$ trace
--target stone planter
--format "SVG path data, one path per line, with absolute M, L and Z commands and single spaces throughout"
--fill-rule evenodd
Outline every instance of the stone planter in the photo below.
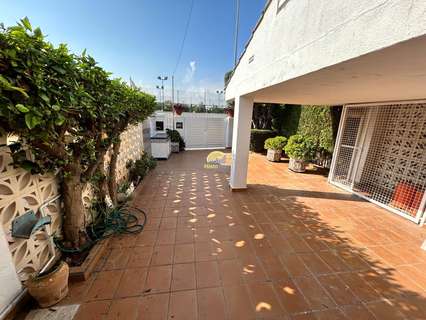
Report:
M 279 150 L 268 149 L 267 152 L 267 160 L 271 161 L 272 162 L 279 162 L 281 158 L 282 152 L 283 151 Z
M 27 289 L 31 296 L 35 298 L 39 305 L 44 308 L 54 305 L 63 299 L 68 293 L 68 285 L 69 269 L 68 264 L 62 261 L 54 270 L 46 274 L 34 277 L 27 280 L 26 285 Z
M 180 150 L 179 146 L 179 142 L 171 142 L 171 152 L 174 153 L 179 153 Z
M 298 159 L 294 159 L 290 158 L 289 163 L 289 168 L 290 170 L 295 172 L 302 173 L 306 171 L 306 162 L 303 160 Z
M 106 253 L 108 249 L 108 245 L 111 238 L 107 238 L 96 243 L 93 248 L 91 248 L 89 255 L 85 259 L 82 265 L 78 266 L 74 266 L 70 267 L 69 275 L 70 281 L 83 281 L 87 280 L 94 271 L 98 262 Z

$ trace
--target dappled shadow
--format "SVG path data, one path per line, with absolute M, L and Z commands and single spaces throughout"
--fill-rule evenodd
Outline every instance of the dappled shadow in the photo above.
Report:
M 211 170 L 202 168 L 207 152 L 186 152 L 173 156 L 168 162 L 162 162 L 137 190 L 133 204 L 148 211 L 148 222 L 142 234 L 123 236 L 114 240 L 109 254 L 98 267 L 98 272 L 88 284 L 71 290 L 85 306 L 76 318 L 82 318 L 97 299 L 96 294 L 100 289 L 108 307 L 105 312 L 114 317 L 121 308 L 131 309 L 135 303 L 136 315 L 149 317 L 153 309 L 162 311 L 156 318 L 194 319 L 208 314 L 217 319 L 250 319 L 268 317 L 295 319 L 422 319 L 426 313 L 426 278 L 423 273 L 426 266 L 426 254 L 418 248 L 424 235 L 421 229 L 345 192 L 338 190 L 327 184 L 323 177 L 316 175 L 302 175 L 288 172 L 286 163 L 272 164 L 256 155 L 249 160 L 249 188 L 242 192 L 230 192 L 228 185 L 229 167 Z M 108 288 L 103 284 L 108 279 Z

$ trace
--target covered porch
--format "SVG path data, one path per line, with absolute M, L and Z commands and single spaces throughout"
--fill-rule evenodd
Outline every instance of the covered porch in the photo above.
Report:
M 314 10 L 310 1 L 290 1 L 270 0 L 267 4 L 234 70 L 226 88 L 226 100 L 235 104 L 233 147 L 233 163 L 229 185 L 234 189 L 246 189 L 247 167 L 251 119 L 253 103 L 266 103 L 341 106 L 345 108 L 336 145 L 330 182 L 367 199 L 416 223 L 425 222 L 426 192 L 426 109 L 424 88 L 426 76 L 426 36 L 424 30 L 425 12 L 420 1 L 409 2 L 355 1 L 343 5 L 341 1 L 318 1 Z M 301 25 L 295 22 L 294 17 L 311 23 Z
M 227 99 L 235 104 L 235 112 L 230 185 L 232 189 L 246 189 L 247 166 L 251 123 L 254 103 L 269 103 L 340 106 L 344 108 L 336 141 L 329 182 L 346 190 L 352 192 L 413 222 L 423 224 L 426 220 L 426 102 L 423 90 L 426 72 L 425 53 L 426 36 L 421 36 L 344 61 L 339 61 L 320 69 L 289 79 L 281 79 L 271 71 L 259 70 L 247 65 L 247 52 L 243 54 L 227 87 Z M 276 62 L 269 65 L 275 73 L 281 70 L 284 75 L 286 70 L 281 63 Z
M 243 192 L 231 192 L 228 185 L 230 173 L 229 166 L 221 166 L 215 169 L 204 167 L 208 151 L 189 151 L 174 155 L 167 161 L 160 163 L 135 194 L 134 204 L 146 210 L 149 223 L 140 235 L 129 235 L 112 241 L 109 252 L 97 267 L 97 271 L 88 281 L 72 284 L 65 304 L 81 304 L 75 319 L 266 319 L 422 319 L 426 313 L 426 252 L 419 247 L 426 236 L 425 230 L 364 200 L 329 184 L 325 175 L 318 171 L 302 174 L 288 172 L 286 162 L 270 163 L 262 155 L 250 154 L 248 164 L 248 189 Z

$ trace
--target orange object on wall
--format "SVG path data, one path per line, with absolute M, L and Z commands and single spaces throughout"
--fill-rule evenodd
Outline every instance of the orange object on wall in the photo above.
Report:
M 399 182 L 401 183 L 398 183 L 394 191 L 391 204 L 392 206 L 403 209 L 408 209 L 410 206 L 412 202 L 415 192 L 415 188 L 409 184 L 404 182 Z
M 414 193 L 413 199 L 411 205 L 411 209 L 410 211 L 415 215 L 416 215 L 418 210 L 420 207 L 423 197 L 424 192 L 420 191 L 421 190 L 416 190 L 415 195 Z

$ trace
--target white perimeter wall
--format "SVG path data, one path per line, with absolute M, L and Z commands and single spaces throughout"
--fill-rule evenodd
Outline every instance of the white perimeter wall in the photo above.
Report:
M 426 0 L 276 0 L 272 0 L 264 16 L 244 54 L 226 90 L 226 99 L 230 100 L 236 96 L 245 94 L 304 75 L 309 73 L 392 45 L 399 42 L 426 34 Z
M 187 149 L 227 148 L 227 142 L 232 140 L 232 123 L 233 119 L 226 116 L 226 114 L 216 113 L 191 113 L 183 112 L 181 116 L 175 115 L 174 119 L 175 123 L 175 128 L 179 131 L 185 142 Z M 173 114 L 170 112 L 157 112 L 150 119 L 151 137 L 159 133 L 165 133 L 167 129 L 173 129 Z M 164 121 L 164 131 L 156 131 L 156 121 Z M 176 122 L 183 122 L 183 130 L 176 127 Z M 231 137 L 226 137 L 230 135 Z

